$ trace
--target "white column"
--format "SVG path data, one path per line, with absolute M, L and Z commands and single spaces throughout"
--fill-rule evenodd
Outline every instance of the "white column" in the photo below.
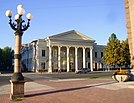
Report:
M 79 71 L 78 70 L 78 61 L 77 52 L 78 48 L 76 46 L 75 48 L 75 72 Z
M 85 68 L 85 47 L 83 47 L 83 68 Z
M 49 46 L 49 65 L 48 72 L 51 73 L 52 73 L 52 48 L 53 47 Z
M 35 72 L 36 68 L 36 44 L 33 44 L 33 65 L 32 63 L 33 67 L 34 68 L 31 70 Z
M 37 57 L 36 66 L 36 71 L 37 73 L 40 69 L 40 53 L 39 46 L 37 46 L 36 51 L 37 49 L 36 59 Z M 39 57 L 39 58 L 38 59 L 38 57 Z
M 90 66 L 92 72 L 93 70 L 93 48 L 90 48 Z
M 60 57 L 61 59 L 60 53 L 61 55 L 61 48 L 62 47 L 58 46 L 58 70 L 60 73 L 61 69 L 61 60 Z
M 69 72 L 69 47 L 67 47 L 67 72 Z

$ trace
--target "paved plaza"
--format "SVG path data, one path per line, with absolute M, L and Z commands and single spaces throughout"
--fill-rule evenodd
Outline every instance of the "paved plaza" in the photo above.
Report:
M 133 103 L 134 101 L 134 82 L 132 81 L 127 82 L 123 83 L 118 83 L 113 80 L 110 78 L 100 78 L 96 79 L 80 78 L 76 78 L 70 79 L 72 78 L 66 79 L 52 78 L 52 77 L 44 75 L 42 79 L 42 75 L 34 75 L 24 74 L 25 77 L 27 82 L 25 84 L 25 97 L 22 101 L 20 98 L 20 101 L 10 101 L 9 95 L 10 93 L 10 85 L 9 81 L 6 81 L 9 79 L 5 79 L 3 83 L 0 80 L 0 98 L 1 102 L 0 103 L 12 103 L 16 102 L 23 103 Z M 6 77 L 10 77 L 10 75 L 2 76 L 1 74 L 0 78 Z M 35 78 L 32 76 L 36 76 Z

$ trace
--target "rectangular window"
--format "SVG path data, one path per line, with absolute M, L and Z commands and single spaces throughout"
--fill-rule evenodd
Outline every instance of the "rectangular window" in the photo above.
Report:
M 90 63 L 88 63 L 88 68 L 90 68 Z
M 90 52 L 88 52 L 88 58 L 90 58 Z
M 95 69 L 97 69 L 97 63 L 95 63 Z
M 41 69 L 45 69 L 45 63 L 43 63 L 45 62 L 41 63 Z
M 97 58 L 97 52 L 95 52 L 95 58 Z
M 101 68 L 103 68 L 103 63 L 101 63 Z
M 45 50 L 42 50 L 42 56 L 45 57 Z
M 101 59 L 103 56 L 103 52 L 101 52 Z

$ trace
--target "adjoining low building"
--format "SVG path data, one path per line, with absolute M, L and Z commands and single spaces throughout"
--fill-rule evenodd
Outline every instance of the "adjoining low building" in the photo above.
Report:
M 23 45 L 24 47 L 22 51 L 22 63 L 23 69 L 25 69 L 28 71 L 33 71 L 37 72 L 41 70 L 43 70 L 50 73 L 53 72 L 61 71 L 68 72 L 75 72 L 79 69 L 82 68 L 86 68 L 86 67 L 91 69 L 91 71 L 98 70 L 104 68 L 106 68 L 106 65 L 102 58 L 102 57 L 104 53 L 103 52 L 106 46 L 101 45 L 97 45 L 93 39 L 86 36 L 74 30 L 70 30 L 72 31 L 69 31 L 51 36 L 48 37 L 44 39 L 40 39 L 33 41 L 30 43 Z

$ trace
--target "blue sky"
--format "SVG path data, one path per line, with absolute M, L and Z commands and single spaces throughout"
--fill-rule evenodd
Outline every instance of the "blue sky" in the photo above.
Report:
M 12 18 L 14 21 L 14 17 L 17 12 L 16 8 L 21 3 L 24 7 L 26 12 L 24 16 L 23 17 L 25 21 L 27 21 L 26 16 L 26 14 L 30 12 L 33 16 L 33 20 L 31 21 L 30 28 L 26 31 L 24 33 L 22 43 L 25 44 L 37 39 L 42 39 L 55 34 L 60 33 L 71 30 L 75 30 L 80 32 L 85 35 L 96 40 L 96 43 L 100 45 L 106 45 L 109 37 L 112 33 L 116 34 L 118 39 L 123 40 L 127 39 L 127 34 L 125 13 L 124 0 L 0 0 L 0 48 L 4 48 L 6 46 L 12 47 L 14 50 L 15 37 L 14 32 L 10 27 L 8 23 L 8 19 L 5 15 L 6 10 L 10 9 L 14 13 Z

